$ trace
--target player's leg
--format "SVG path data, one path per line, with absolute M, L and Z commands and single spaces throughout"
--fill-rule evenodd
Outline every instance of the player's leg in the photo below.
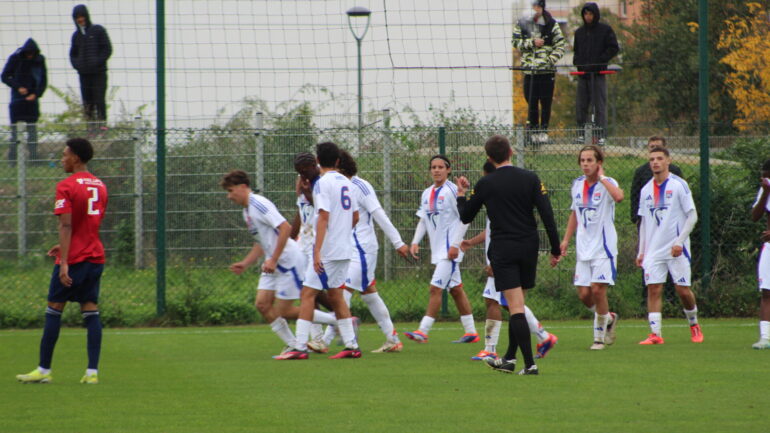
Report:
M 651 332 L 646 339 L 642 340 L 639 344 L 645 345 L 660 344 L 664 343 L 662 336 L 662 295 L 663 287 L 668 271 L 666 262 L 644 262 L 643 266 L 645 281 L 647 285 L 647 296 L 648 320 Z
M 755 349 L 770 349 L 770 287 L 761 289 L 760 314 L 759 328 L 760 334 L 760 340 L 751 346 Z M 763 284 L 770 286 L 770 281 L 765 283 L 766 279 L 762 279 Z
M 362 300 L 366 303 L 372 315 L 386 338 L 385 342 L 380 348 L 373 351 L 375 353 L 400 352 L 403 348 L 403 344 L 399 339 L 390 315 L 388 307 L 380 296 L 376 289 L 376 282 L 374 280 L 364 291 L 361 296 Z
M 429 300 L 426 312 L 420 322 L 418 329 L 412 332 L 405 332 L 404 335 L 410 339 L 419 343 L 428 343 L 428 335 L 440 310 L 443 290 L 450 284 L 451 278 L 451 262 L 448 260 L 443 260 L 436 264 L 429 288 Z
M 98 305 L 101 276 L 104 268 L 104 264 L 84 262 L 77 265 L 78 269 L 70 272 L 76 292 L 74 299 L 80 303 L 82 315 L 87 332 L 87 347 L 88 363 L 85 375 L 81 378 L 81 383 L 88 384 L 98 384 L 98 366 L 100 357 L 102 338 L 102 325 Z
M 323 265 L 326 276 L 325 289 L 337 319 L 337 326 L 345 347 L 342 351 L 331 357 L 332 359 L 347 358 L 359 358 L 361 354 L 356 338 L 353 322 L 349 308 L 345 301 L 342 288 L 348 275 L 348 269 L 350 260 L 335 260 L 324 262 Z
M 483 293 L 486 309 L 485 334 L 485 348 L 470 359 L 472 360 L 483 360 L 487 358 L 497 358 L 496 347 L 498 343 L 502 322 L 502 317 L 500 301 L 500 293 L 496 291 L 493 277 L 488 277 Z
M 695 343 L 702 343 L 704 338 L 697 316 L 698 311 L 695 296 L 691 289 L 691 271 L 689 259 L 686 256 L 682 255 L 668 261 L 668 269 L 672 279 L 675 283 L 675 289 L 680 299 L 682 306 L 690 327 L 691 337 L 691 341 Z
M 295 343 L 291 349 L 274 358 L 279 360 L 302 359 L 308 359 L 307 349 L 307 343 L 309 339 L 311 327 L 316 305 L 316 298 L 324 286 L 321 280 L 321 276 L 315 272 L 312 262 L 306 264 L 306 269 L 302 280 L 304 285 L 300 292 L 300 300 L 299 315 L 296 323 L 295 332 Z
M 594 350 L 601 350 L 605 348 L 605 338 L 608 325 L 610 321 L 610 316 L 606 292 L 608 285 L 600 283 L 592 282 L 590 288 L 592 297 L 594 300 L 596 307 L 596 312 L 594 315 L 594 342 L 590 349 Z
M 453 343 L 474 343 L 479 341 L 479 337 L 476 329 L 471 306 L 467 295 L 462 286 L 462 280 L 459 265 L 452 260 L 450 268 L 451 274 L 449 281 L 449 293 L 452 297 L 460 315 L 461 323 L 464 329 L 464 335 Z

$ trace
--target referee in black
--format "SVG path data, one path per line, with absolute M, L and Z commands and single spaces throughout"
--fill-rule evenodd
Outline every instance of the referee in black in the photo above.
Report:
M 524 375 L 535 375 L 539 373 L 533 358 L 529 329 L 524 312 L 524 292 L 535 285 L 539 243 L 538 231 L 533 209 L 536 208 L 545 226 L 551 247 L 550 265 L 555 267 L 561 258 L 557 228 L 546 188 L 534 172 L 516 167 L 511 164 L 512 149 L 507 137 L 495 135 L 486 140 L 485 149 L 489 161 L 495 165 L 496 170 L 478 181 L 468 199 L 465 194 L 471 184 L 464 176 L 457 179 L 457 204 L 461 220 L 465 224 L 471 223 L 483 204 L 486 208 L 491 230 L 491 241 L 488 254 L 495 280 L 496 290 L 502 293 L 507 303 L 510 314 L 509 323 L 509 348 L 503 358 L 486 360 L 490 368 L 511 374 L 515 369 L 517 348 L 521 350 L 526 366 L 517 374 Z

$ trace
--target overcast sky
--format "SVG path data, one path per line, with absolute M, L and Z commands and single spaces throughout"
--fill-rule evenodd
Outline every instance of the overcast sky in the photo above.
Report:
M 317 121 L 321 127 L 332 118 L 354 120 L 357 109 L 356 43 L 348 27 L 345 11 L 356 4 L 372 10 L 371 26 L 363 42 L 365 111 L 389 108 L 401 112 L 406 105 L 420 113 L 454 99 L 455 107 L 471 107 L 484 116 L 511 120 L 511 74 L 505 67 L 511 64 L 510 30 L 514 6 L 511 1 L 472 0 L 460 1 L 443 0 L 357 1 L 323 0 L 303 1 L 191 1 L 166 1 L 167 77 L 168 118 L 170 126 L 204 126 L 219 113 L 225 117 L 237 110 L 243 97 L 262 98 L 274 107 L 283 101 L 310 100 L 321 114 L 330 116 Z M 113 55 L 109 62 L 109 86 L 118 88 L 110 115 L 114 117 L 122 104 L 129 113 L 145 103 L 151 119 L 155 113 L 155 0 L 107 0 L 87 2 L 93 22 L 105 26 L 113 43 Z M 38 42 L 47 60 L 49 84 L 62 89 L 78 89 L 78 77 L 69 64 L 68 53 L 74 25 L 70 14 L 76 1 L 0 1 L 0 48 L 5 59 L 30 36 Z M 64 104 L 50 91 L 40 100 L 43 113 L 61 112 Z M 9 90 L 0 91 L 0 102 L 7 107 Z M 7 110 L 0 110 L 0 122 L 8 123 Z M 318 92 L 321 87 L 333 94 Z

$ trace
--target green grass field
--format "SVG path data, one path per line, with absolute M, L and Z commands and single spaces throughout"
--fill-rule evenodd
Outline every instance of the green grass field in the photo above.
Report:
M 0 331 L 0 432 L 15 432 L 350 432 L 464 432 L 487 431 L 557 432 L 768 432 L 767 403 L 770 392 L 770 351 L 755 351 L 749 347 L 757 338 L 755 320 L 704 320 L 705 343 L 693 345 L 683 319 L 664 320 L 665 346 L 637 346 L 648 331 L 643 321 L 621 321 L 616 344 L 603 352 L 590 352 L 591 328 L 589 321 L 546 322 L 546 326 L 561 339 L 555 349 L 539 364 L 541 375 L 529 377 L 501 374 L 468 359 L 483 346 L 449 344 L 463 332 L 458 322 L 437 322 L 429 343 L 421 346 L 406 340 L 405 352 L 394 354 L 365 353 L 379 346 L 383 337 L 374 325 L 362 326 L 360 338 L 365 355 L 361 360 L 330 360 L 315 354 L 307 361 L 275 361 L 269 357 L 281 349 L 279 341 L 266 326 L 225 328 L 105 329 L 100 377 L 101 385 L 88 386 L 77 383 L 85 367 L 85 330 L 69 328 L 62 331 L 54 359 L 54 383 L 46 385 L 21 385 L 13 377 L 36 366 L 40 330 Z M 411 324 L 399 324 L 401 331 L 413 328 Z

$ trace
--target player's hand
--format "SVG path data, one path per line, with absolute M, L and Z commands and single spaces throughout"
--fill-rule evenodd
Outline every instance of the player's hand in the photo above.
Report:
M 29 94 L 25 99 L 26 101 L 30 101 L 30 102 L 35 100 L 36 99 L 36 95 L 34 94 Z
M 470 183 L 466 177 L 462 176 L 455 178 L 455 182 L 457 186 L 457 191 L 458 195 L 464 195 L 466 191 L 470 188 Z
M 550 258 L 550 265 L 552 268 L 557 266 L 557 264 L 561 261 L 562 255 L 551 255 Z
M 314 269 L 317 274 L 320 274 L 324 272 L 324 268 L 323 265 L 319 252 L 319 254 L 314 254 L 313 265 Z
M 672 257 L 678 257 L 682 254 L 683 250 L 683 247 L 680 245 L 674 245 L 671 250 Z
M 568 245 L 569 245 L 568 241 L 562 241 L 560 245 L 560 248 L 561 256 L 566 256 L 568 251 Z
M 488 277 L 494 277 L 494 273 L 492 268 L 491 265 L 486 265 L 484 269 L 485 272 Z
M 600 179 L 601 179 L 601 177 L 605 175 L 605 173 L 602 165 L 600 164 L 598 167 L 598 173 L 597 173 Z
M 539 38 L 535 38 L 534 40 L 533 38 L 533 42 L 536 47 L 541 47 L 543 46 L 545 42 L 543 39 Z
M 760 236 L 760 240 L 763 242 L 770 242 L 770 230 L 767 230 L 763 232 L 762 233 Z
M 419 245 L 417 244 L 411 244 L 410 249 L 410 253 L 412 257 L 416 260 L 419 260 Z
M 447 258 L 450 260 L 454 260 L 458 258 L 459 256 L 459 248 L 453 246 L 451 247 L 450 247 L 448 251 Z
M 237 275 L 240 275 L 246 270 L 247 266 L 244 262 L 240 261 L 242 262 L 237 262 L 233 264 L 229 267 L 229 270 Z
M 60 245 L 58 244 L 50 248 L 47 252 L 47 256 L 52 257 L 58 257 L 60 254 Z
M 20 87 L 19 86 L 18 91 L 21 95 L 27 95 L 28 93 L 28 89 L 24 87 Z
M 71 287 L 72 283 L 72 280 L 68 274 L 68 264 L 64 263 L 60 263 L 59 275 L 59 279 L 62 284 L 66 287 Z
M 643 268 L 642 267 L 644 266 L 642 266 L 644 258 L 644 254 L 639 254 L 637 257 L 635 262 L 636 262 L 637 267 Z
M 409 248 L 407 245 L 403 245 L 397 249 L 396 250 L 397 253 L 403 258 L 407 259 L 409 254 Z
M 473 247 L 473 245 L 467 240 L 462 240 L 460 244 L 460 250 L 463 252 L 465 252 Z
M 262 265 L 262 271 L 269 274 L 274 273 L 277 267 L 277 262 L 271 257 L 265 260 Z

